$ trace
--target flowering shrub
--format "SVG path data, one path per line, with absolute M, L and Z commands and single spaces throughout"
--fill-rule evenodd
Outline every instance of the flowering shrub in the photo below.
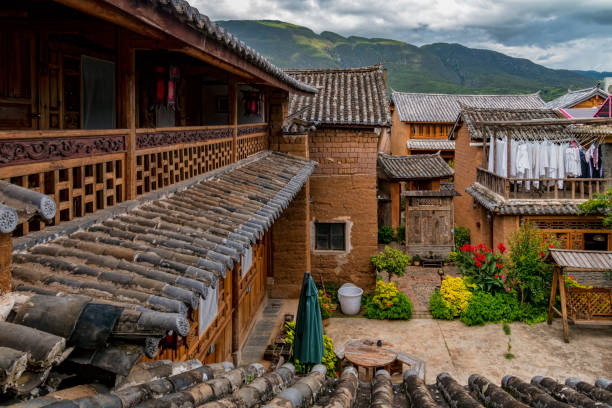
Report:
M 510 289 L 506 284 L 507 278 L 504 272 L 504 264 L 503 255 L 507 250 L 501 242 L 495 250 L 488 248 L 483 243 L 476 246 L 469 244 L 464 244 L 457 253 L 455 263 L 459 269 L 470 282 L 474 284 L 477 289 L 489 292 L 505 291 L 509 293 Z
M 324 347 L 324 353 L 321 364 L 325 366 L 327 370 L 327 376 L 334 378 L 338 376 L 337 358 L 334 351 L 332 339 L 323 333 Z M 296 321 L 285 323 L 286 334 L 285 339 L 286 342 L 293 345 L 295 336 L 295 329 Z M 309 369 L 306 364 L 303 364 L 294 358 L 294 365 L 298 376 L 308 375 Z
M 370 300 L 366 307 L 366 311 L 365 316 L 370 319 L 408 320 L 412 313 L 413 307 L 411 301 L 407 298 L 405 294 L 398 289 L 392 281 L 386 284 L 381 280 L 377 280 L 375 294 Z
M 318 296 L 320 308 L 322 318 L 327 318 L 331 317 L 332 313 L 336 308 L 336 305 L 332 303 L 332 299 L 330 295 L 328 295 L 324 290 L 318 289 L 319 296 Z
M 509 257 L 510 261 L 508 271 L 511 284 L 517 291 L 520 296 L 520 303 L 529 302 L 535 305 L 546 305 L 549 299 L 552 279 L 552 266 L 545 261 L 549 249 L 558 246 L 552 236 L 547 236 L 531 226 L 529 222 L 525 222 L 510 240 L 511 253 Z
M 439 292 L 442 299 L 445 304 L 455 317 L 460 315 L 467 307 L 472 297 L 472 293 L 469 289 L 470 285 L 467 284 L 462 277 L 458 277 L 454 278 L 447 275 L 442 284 Z
M 564 277 L 565 286 L 568 288 L 592 289 L 592 286 L 580 284 L 572 275 L 570 275 Z

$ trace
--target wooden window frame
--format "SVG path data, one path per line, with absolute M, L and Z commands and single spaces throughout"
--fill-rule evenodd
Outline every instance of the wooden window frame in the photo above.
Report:
M 335 251 L 342 252 L 346 251 L 347 244 L 346 243 L 346 223 L 342 222 L 317 222 L 314 224 L 315 234 L 315 251 Z M 332 231 L 332 225 L 342 225 L 342 248 L 333 247 L 333 238 L 340 236 Z M 327 235 L 327 247 L 320 247 L 318 237 L 321 235 Z M 327 225 L 328 229 L 327 232 L 320 232 L 319 228 Z

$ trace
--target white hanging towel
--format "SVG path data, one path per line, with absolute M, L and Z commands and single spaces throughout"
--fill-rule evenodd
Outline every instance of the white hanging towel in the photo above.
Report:
M 511 163 L 510 176 L 513 177 L 517 177 L 517 157 L 519 144 L 515 141 L 511 144 Z
M 557 167 L 558 165 L 557 172 L 557 178 L 561 179 L 565 179 L 565 167 L 564 158 L 566 147 L 569 144 L 565 143 L 556 145 L 557 147 Z M 557 185 L 558 189 L 563 189 L 564 185 L 563 180 L 558 180 Z
M 528 144 L 524 143 L 519 143 L 521 144 L 517 144 L 516 163 L 516 177 L 523 178 L 529 178 L 531 174 L 531 165 L 529 159 L 529 151 Z M 525 188 L 528 192 L 529 188 L 529 184 L 528 180 L 525 184 Z
M 494 165 L 495 151 L 495 140 L 491 135 L 489 144 L 488 161 L 488 165 L 487 170 L 491 172 L 495 173 Z
M 540 157 L 539 151 L 540 151 L 540 142 L 530 142 L 530 148 L 532 157 L 532 161 L 531 163 L 532 167 L 532 171 L 531 178 L 536 179 L 540 178 L 540 169 L 539 165 Z M 539 185 L 539 181 L 533 181 L 533 187 L 538 189 Z

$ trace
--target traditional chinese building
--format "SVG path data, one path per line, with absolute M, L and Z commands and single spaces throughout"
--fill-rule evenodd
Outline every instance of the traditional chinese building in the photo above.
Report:
M 544 102 L 537 93 L 524 95 L 464 95 L 412 93 L 393 91 L 390 104 L 394 125 L 391 132 L 392 155 L 429 154 L 441 151 L 441 157 L 448 161 L 454 159 L 455 145 L 454 140 L 447 138 L 461 109 L 461 105 L 485 108 L 529 109 L 540 107 Z
M 15 385 L 17 392 L 26 393 L 40 385 L 55 363 L 68 362 L 82 371 L 124 377 L 141 358 L 183 360 L 194 358 L 204 362 L 240 361 L 240 351 L 269 288 L 268 280 L 286 270 L 282 260 L 275 260 L 275 253 L 288 252 L 295 247 L 309 245 L 308 178 L 316 164 L 279 142 L 291 94 L 310 97 L 318 90 L 286 74 L 186 2 L 97 0 L 28 1 L 0 5 L 0 177 L 11 188 L 21 191 L 16 198 L 0 194 L 1 204 L 29 212 L 33 205 L 43 215 L 51 202 L 57 210 L 47 217 L 1 218 L 0 294 L 9 291 L 36 299 L 21 307 L 11 324 L 28 327 L 25 331 L 0 330 L 0 340 L 19 348 L 10 332 L 32 337 L 30 329 L 51 333 L 47 343 L 56 353 L 31 368 L 37 373 L 27 385 Z M 298 285 L 309 266 L 306 258 L 291 258 L 292 275 L 284 275 L 285 281 Z M 25 355 L 0 349 L 0 357 Z M 23 191 L 36 193 L 32 199 Z
M 598 86 L 577 90 L 570 90 L 565 94 L 544 104 L 542 108 L 549 109 L 574 109 L 599 107 L 609 95 Z
M 480 109 L 463 107 L 450 136 L 456 142 L 455 176 L 455 187 L 461 196 L 455 198 L 455 224 L 470 228 L 472 242 L 483 243 L 489 246 L 505 243 L 524 221 L 529 221 L 538 228 L 555 234 L 566 249 L 609 249 L 611 244 L 610 230 L 602 225 L 600 218 L 580 216 L 578 205 L 595 194 L 606 190 L 611 184 L 608 149 L 605 140 L 610 131 L 610 122 L 605 120 L 565 120 L 558 110 L 539 109 L 525 110 L 495 109 Z M 517 176 L 500 175 L 495 166 L 502 160 L 506 163 L 506 170 L 511 168 L 511 145 L 514 144 L 548 141 L 555 143 L 573 143 L 587 148 L 594 143 L 602 144 L 603 171 L 595 177 L 548 177 L 543 175 L 534 178 Z M 491 139 L 510 140 L 510 151 L 501 158 L 493 153 L 492 162 L 489 157 Z
M 308 136 L 308 157 L 320 163 L 310 179 L 310 260 L 313 277 L 336 283 L 352 282 L 366 289 L 375 283 L 369 256 L 377 252 L 377 215 L 376 176 L 377 156 L 382 144 L 387 144 L 391 123 L 386 97 L 385 75 L 381 66 L 346 69 L 297 70 L 286 71 L 294 78 L 320 90 L 316 96 L 291 95 L 285 138 L 289 139 Z M 287 257 L 294 256 L 288 252 Z
M 405 199 L 405 250 L 412 255 L 417 254 L 422 257 L 433 257 L 446 258 L 453 249 L 454 245 L 452 230 L 454 222 L 453 198 L 456 194 L 452 183 L 442 181 L 453 175 L 453 170 L 441 157 L 439 153 L 404 156 L 392 156 L 380 152 L 378 160 L 379 166 L 378 194 L 379 198 L 379 225 L 389 225 L 395 229 L 400 225 L 400 196 Z M 400 182 L 405 184 L 404 192 L 400 192 Z

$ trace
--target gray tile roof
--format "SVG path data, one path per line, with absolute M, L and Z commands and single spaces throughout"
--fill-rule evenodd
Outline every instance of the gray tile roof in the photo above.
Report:
M 579 118 L 577 119 L 593 118 L 599 107 L 594 107 L 592 108 L 560 108 L 560 111 L 565 114 L 570 118 Z
M 398 112 L 400 120 L 404 122 L 435 122 L 454 123 L 461 109 L 460 103 L 469 106 L 484 108 L 528 109 L 541 107 L 544 102 L 540 97 L 539 93 L 529 94 L 503 95 L 461 95 L 445 94 L 411 93 L 392 91 L 392 101 Z
M 505 215 L 579 215 L 579 210 L 578 206 L 585 200 L 563 200 L 545 199 L 547 200 L 529 199 L 521 200 L 517 199 L 505 200 L 493 193 L 485 187 L 477 183 L 473 183 L 470 187 L 466 188 L 466 192 L 472 196 L 479 203 L 488 210 L 496 214 Z
M 458 128 L 458 124 L 462 123 L 467 126 L 471 138 L 479 140 L 483 137 L 482 132 L 482 128 L 475 126 L 475 122 L 504 121 L 521 121 L 543 119 L 561 119 L 565 117 L 559 111 L 550 109 L 519 109 L 497 108 L 477 108 L 465 105 L 461 105 L 461 109 L 454 126 L 449 135 L 451 139 L 455 138 L 455 132 Z
M 587 100 L 596 95 L 598 95 L 605 99 L 609 96 L 606 92 L 596 86 L 595 87 L 587 88 L 574 91 L 570 90 L 565 94 L 551 101 L 545 103 L 541 108 L 549 109 L 570 108 L 581 102 Z
M 455 150 L 455 140 L 437 139 L 414 139 L 410 138 L 406 143 L 407 149 L 422 150 Z
M 607 271 L 612 269 L 612 251 L 591 251 L 577 250 L 557 249 L 550 249 L 550 254 L 555 262 L 562 267 L 569 267 L 573 269 L 587 269 Z
M 315 168 L 315 162 L 280 153 L 263 152 L 223 168 L 93 214 L 47 228 L 15 240 L 12 269 L 12 287 L 16 294 L 33 297 L 7 322 L 0 322 L 0 361 L 9 354 L 13 358 L 19 355 L 5 348 L 26 352 L 39 347 L 20 340 L 14 333 L 34 339 L 42 338 L 50 350 L 24 372 L 40 372 L 65 359 L 83 367 L 91 366 L 118 375 L 127 375 L 145 351 L 150 358 L 156 355 L 160 340 L 171 330 L 181 336 L 189 334 L 191 314 L 187 312 L 196 308 L 240 258 L 271 226 L 302 187 Z M 19 393 L 30 392 L 19 385 L 9 385 Z M 31 384 L 36 386 L 46 378 L 41 374 Z M 0 376 L 0 395 L 3 388 Z M 55 311 L 50 316 L 45 310 Z
M 200 32 L 208 39 L 216 42 L 222 46 L 228 49 L 242 59 L 276 78 L 290 87 L 298 91 L 309 93 L 315 93 L 316 89 L 289 76 L 281 69 L 272 64 L 264 57 L 255 50 L 247 45 L 222 27 L 210 20 L 208 16 L 200 13 L 197 8 L 193 7 L 185 0 L 144 0 L 154 6 L 157 10 L 170 14 L 179 21 Z
M 383 69 L 381 65 L 367 67 L 340 69 L 331 69 L 285 70 L 289 75 L 320 90 L 316 96 L 304 96 L 292 94 L 289 103 L 289 115 L 297 114 L 298 117 L 314 125 L 324 124 L 331 125 L 390 126 L 392 122 L 387 100 Z
M 382 153 L 379 153 L 378 160 L 378 164 L 387 176 L 392 179 L 425 179 L 442 178 L 452 176 L 454 173 L 453 169 L 442 159 L 438 153 L 434 154 L 418 154 L 406 156 L 393 156 Z

